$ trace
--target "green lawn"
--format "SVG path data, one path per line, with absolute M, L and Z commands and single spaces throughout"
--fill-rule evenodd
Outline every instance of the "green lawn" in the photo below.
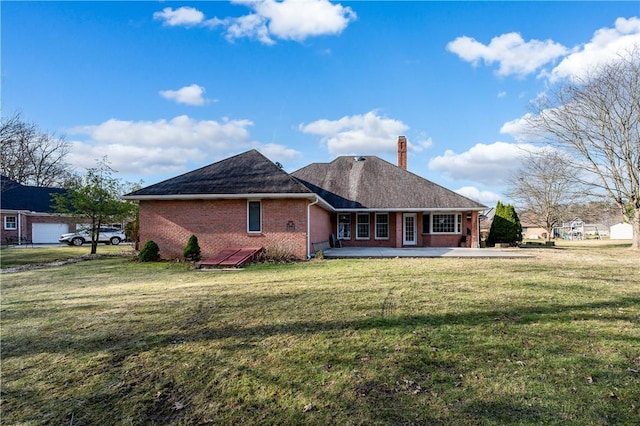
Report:
M 255 265 L 238 272 L 200 272 L 178 263 L 137 263 L 126 257 L 110 257 L 62 266 L 1 275 L 2 424 L 92 425 L 97 424 L 315 424 L 320 425 L 423 424 L 502 425 L 506 424 L 631 425 L 640 421 L 640 254 L 620 247 L 569 245 L 558 249 L 530 250 L 534 257 L 519 259 L 428 259 L 328 260 L 286 265 Z

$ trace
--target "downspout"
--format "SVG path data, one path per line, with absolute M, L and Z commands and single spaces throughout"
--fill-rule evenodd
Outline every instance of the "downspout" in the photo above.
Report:
M 17 241 L 18 239 L 18 244 L 20 247 L 22 240 L 22 232 L 21 215 L 20 211 L 18 211 L 17 216 L 17 226 L 18 236 Z
M 310 216 L 311 206 L 312 206 L 319 203 L 319 199 L 316 197 L 315 201 L 307 205 L 307 259 L 309 260 L 311 257 L 311 249 L 310 230 L 310 221 L 311 223 Z

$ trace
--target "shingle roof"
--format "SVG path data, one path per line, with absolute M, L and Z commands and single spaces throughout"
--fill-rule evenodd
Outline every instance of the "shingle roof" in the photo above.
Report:
M 418 209 L 422 210 L 435 209 L 442 210 L 446 209 L 457 210 L 465 209 L 474 210 L 483 210 L 485 206 L 374 156 L 356 157 L 337 157 L 330 163 L 314 163 L 291 174 L 315 192 L 336 209 Z
M 296 194 L 305 193 L 311 195 L 311 191 L 293 178 L 283 170 L 256 150 L 251 150 L 187 173 L 141 189 L 126 195 L 125 198 L 134 199 L 138 196 L 206 195 L 271 194 Z
M 10 179 L 5 176 L 1 176 L 1 185 L 0 208 L 4 210 L 23 210 L 42 213 L 54 213 L 53 202 L 51 194 L 63 194 L 67 191 L 62 188 L 27 186 L 20 184 Z

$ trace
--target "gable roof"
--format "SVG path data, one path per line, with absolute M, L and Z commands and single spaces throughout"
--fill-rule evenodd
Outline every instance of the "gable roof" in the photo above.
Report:
M 1 183 L 0 206 L 1 210 L 21 210 L 42 213 L 54 213 L 52 194 L 63 194 L 67 191 L 62 188 L 40 187 L 23 185 L 10 179 L 2 174 L 0 182 Z
M 341 156 L 329 163 L 314 163 L 292 173 L 294 177 L 319 195 L 336 209 L 369 209 L 392 210 L 404 209 L 425 210 L 483 210 L 488 207 L 396 166 L 375 156 L 355 157 Z
M 287 173 L 256 150 L 252 150 L 231 157 L 198 169 L 127 194 L 124 198 L 129 199 L 182 198 L 204 198 L 227 195 L 232 196 L 267 194 L 302 194 L 308 198 L 314 195 L 309 189 L 294 179 Z

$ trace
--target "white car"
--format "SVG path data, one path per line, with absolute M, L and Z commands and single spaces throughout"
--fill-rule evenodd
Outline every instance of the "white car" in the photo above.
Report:
M 126 239 L 125 234 L 119 229 L 115 228 L 101 227 L 99 233 L 98 242 L 101 243 L 117 245 Z M 59 242 L 71 245 L 78 246 L 91 242 L 91 234 L 90 230 L 85 230 L 79 232 L 62 234 L 59 239 Z

